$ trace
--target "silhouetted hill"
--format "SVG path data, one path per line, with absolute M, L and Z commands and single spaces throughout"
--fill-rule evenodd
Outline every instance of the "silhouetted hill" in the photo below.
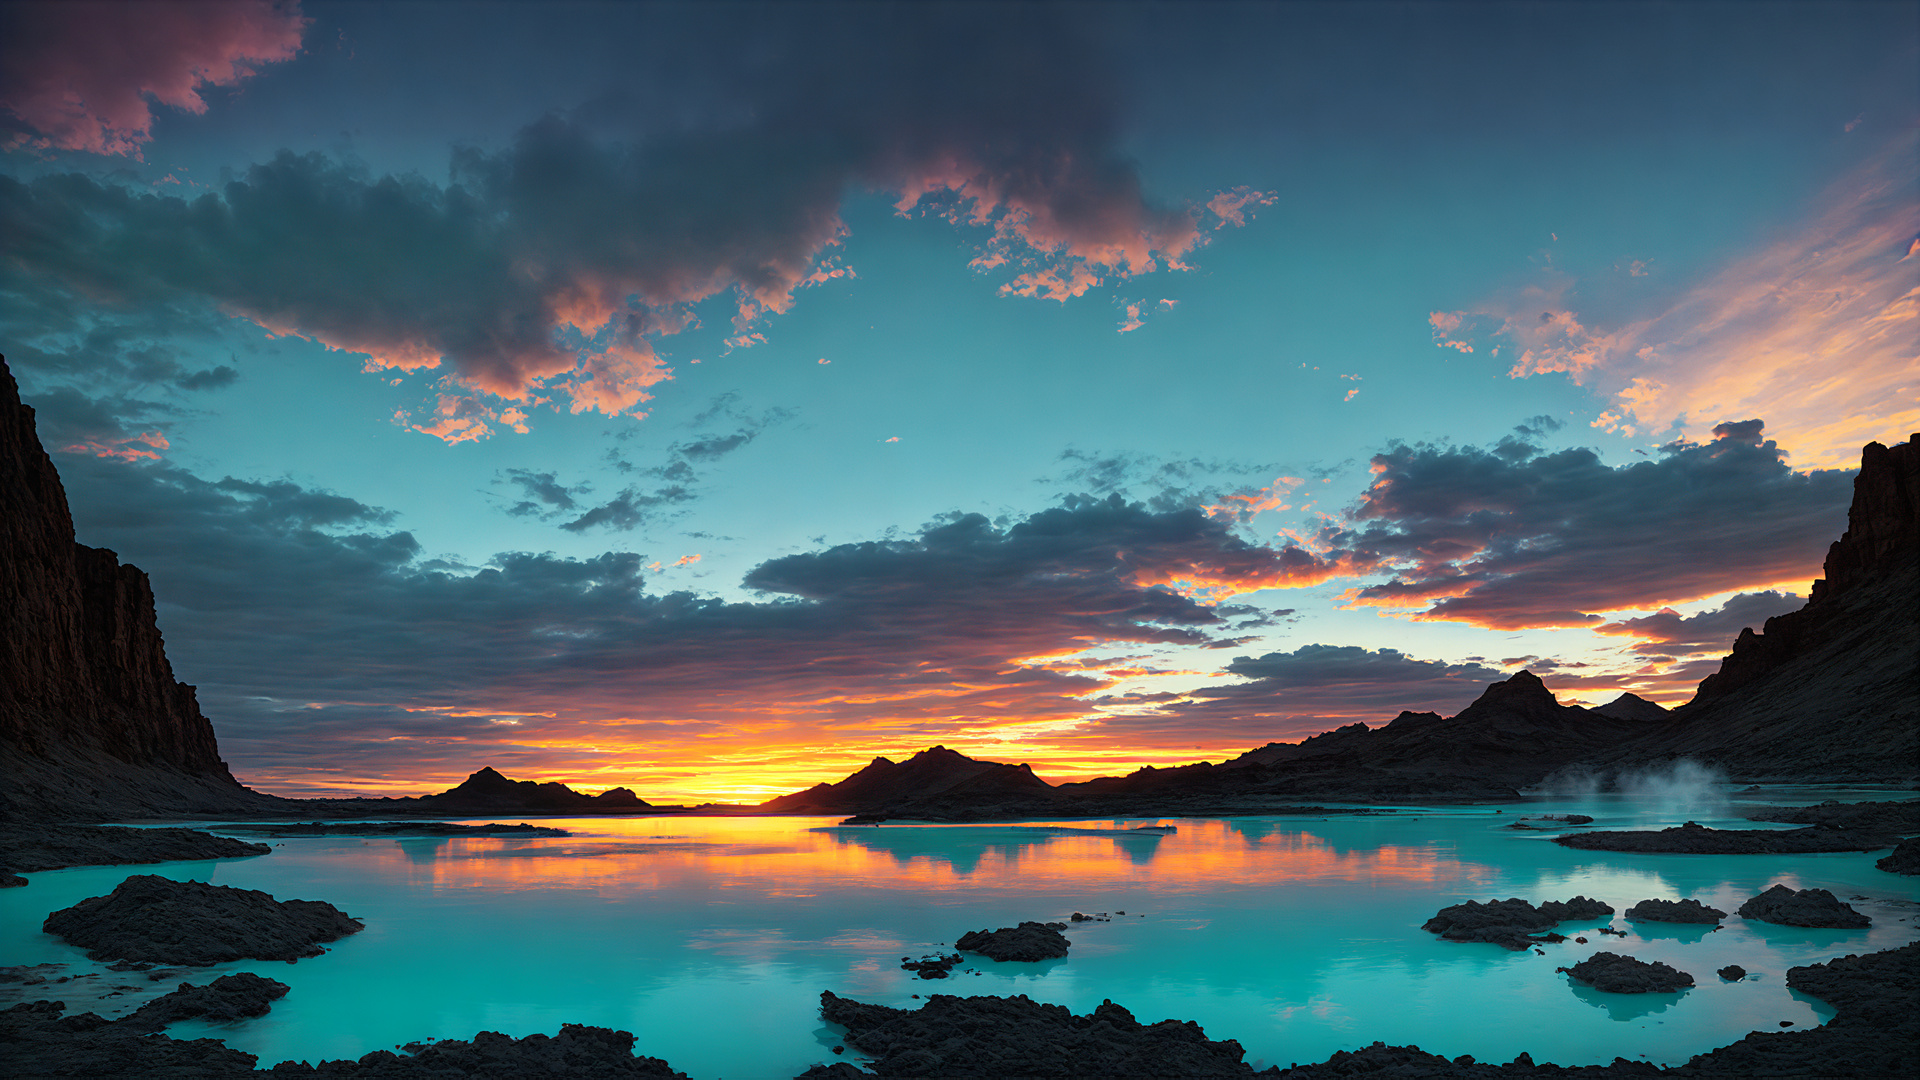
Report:
M 578 792 L 560 782 L 513 781 L 489 767 L 483 767 L 457 786 L 444 792 L 411 800 L 421 809 L 451 812 L 495 813 L 505 811 L 579 811 L 588 813 L 650 807 L 630 789 L 617 786 L 594 797 Z
M 12 374 L 0 357 L 0 817 L 9 820 L 101 820 L 163 814 L 232 813 L 274 802 L 237 784 L 220 758 L 211 724 L 199 709 L 193 687 L 175 680 L 156 624 L 153 595 L 145 573 L 119 563 L 114 552 L 76 543 L 68 504 L 58 474 L 37 437 L 33 410 L 21 403 Z
M 941 796 L 969 802 L 1001 802 L 1013 798 L 1049 798 L 1055 789 L 1034 775 L 1030 767 L 977 760 L 941 746 L 933 746 L 898 764 L 882 756 L 840 782 L 824 784 L 762 803 L 759 810 L 775 813 L 856 813 L 906 816 L 910 806 Z

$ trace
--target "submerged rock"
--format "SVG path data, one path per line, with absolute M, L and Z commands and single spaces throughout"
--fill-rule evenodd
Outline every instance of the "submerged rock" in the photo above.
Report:
M 1738 911 L 1740 917 L 1791 926 L 1845 929 L 1864 928 L 1871 925 L 1871 920 L 1835 897 L 1830 891 L 1816 888 L 1796 891 L 1777 883 L 1766 891 L 1742 904 Z
M 282 1062 L 271 1069 L 273 1076 L 338 1076 L 368 1078 L 440 1078 L 478 1076 L 510 1078 L 561 1078 L 595 1080 L 635 1077 L 656 1077 L 691 1080 L 662 1059 L 633 1054 L 634 1037 L 630 1032 L 564 1023 L 556 1036 L 536 1034 L 517 1039 L 495 1032 L 480 1032 L 471 1039 L 406 1044 L 400 1054 L 380 1049 L 354 1060 L 328 1060 L 316 1066 L 303 1062 Z
M 290 960 L 323 954 L 319 945 L 363 930 L 364 924 L 325 902 L 304 900 L 279 901 L 264 892 L 173 880 L 152 875 L 130 876 L 108 896 L 90 898 L 47 916 L 42 929 L 88 951 L 91 958 L 203 966 L 241 959 Z
M 1725 918 L 1727 913 L 1718 909 L 1707 907 L 1692 899 L 1686 899 L 1676 902 L 1658 899 L 1646 899 L 1632 906 L 1625 914 L 1628 919 L 1660 922 L 1697 924 L 1716 923 Z
M 1042 1076 L 1159 1077 L 1223 1077 L 1256 1075 L 1244 1061 L 1244 1048 L 1234 1040 L 1209 1040 L 1198 1024 L 1170 1019 L 1143 1025 L 1125 1008 L 1108 1001 L 1081 1017 L 1062 1006 L 1034 1002 L 1022 995 L 1010 997 L 933 995 L 919 1010 L 904 1010 L 863 1003 L 822 992 L 820 1016 L 848 1030 L 847 1044 L 875 1058 L 868 1073 L 843 1062 L 808 1072 L 811 1077 L 1038 1077 Z
M 1532 933 L 1547 930 L 1561 921 L 1594 919 L 1613 914 L 1614 909 L 1600 901 L 1577 896 L 1567 902 L 1549 901 L 1536 908 L 1529 902 L 1516 898 L 1490 901 L 1484 904 L 1472 901 L 1443 908 L 1421 927 L 1452 941 L 1493 943 L 1513 951 L 1525 950 L 1538 943 L 1564 941 L 1564 936 Z
M 1660 962 L 1642 962 L 1630 956 L 1601 951 L 1572 966 L 1555 969 L 1602 991 L 1612 993 L 1659 993 L 1674 992 L 1694 985 L 1693 976 Z
M 901 968 L 905 970 L 914 971 L 923 979 L 940 979 L 949 977 L 952 968 L 963 960 L 959 953 L 929 956 L 924 956 L 918 961 L 914 961 L 907 957 L 902 957 Z
M 1060 931 L 1067 926 L 1063 923 L 1043 923 L 1027 921 L 1015 927 L 992 931 L 980 930 L 966 933 L 954 944 L 957 950 L 976 952 L 998 961 L 1035 961 L 1063 957 L 1068 954 L 1070 942 Z
M 1900 841 L 1891 854 L 1876 861 L 1875 866 L 1882 870 L 1903 875 L 1920 875 L 1920 837 L 1911 837 Z

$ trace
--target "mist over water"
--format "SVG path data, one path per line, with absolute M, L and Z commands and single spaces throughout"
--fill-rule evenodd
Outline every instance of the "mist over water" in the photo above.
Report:
M 1675 817 L 1686 819 L 1723 816 L 1728 810 L 1727 777 L 1721 770 L 1685 757 L 1664 765 L 1641 769 L 1610 771 L 1581 768 L 1564 770 L 1547 778 L 1533 793 L 1550 798 L 1609 801 L 1626 810 L 1662 818 Z
M 354 1057 L 416 1039 L 554 1033 L 565 1022 L 633 1031 L 637 1048 L 699 1078 L 788 1078 L 832 1055 L 845 1034 L 819 1021 L 820 991 L 911 1009 L 929 993 L 1023 995 L 1084 1013 L 1110 998 L 1146 1021 L 1197 1020 L 1212 1039 L 1238 1039 L 1260 1065 L 1318 1061 L 1377 1040 L 1504 1063 L 1522 1051 L 1568 1066 L 1629 1058 L 1670 1064 L 1786 1020 L 1805 1030 L 1831 1011 L 1784 986 L 1788 967 L 1900 945 L 1919 936 L 1920 882 L 1874 869 L 1875 854 L 1699 857 L 1575 851 L 1552 843 L 1554 828 L 1508 829 L 1526 814 L 1592 814 L 1595 828 L 1660 828 L 1686 820 L 1737 828 L 1745 801 L 1804 803 L 1863 794 L 1821 787 L 1732 795 L 1717 817 L 1698 770 L 1660 769 L 1584 798 L 1537 795 L 1516 806 L 1427 809 L 1363 816 L 1097 820 L 1055 830 L 1002 825 L 842 828 L 825 818 L 584 818 L 547 821 L 574 834 L 563 838 L 289 838 L 264 858 L 33 873 L 30 887 L 0 891 L 0 964 L 65 963 L 76 981 L 62 986 L 0 985 L 0 1005 L 66 994 L 72 1011 L 122 1015 L 177 983 L 129 979 L 38 929 L 48 912 L 107 892 L 134 871 L 263 890 L 278 897 L 329 900 L 368 926 L 298 964 L 235 962 L 185 974 L 197 986 L 229 971 L 251 970 L 293 987 L 266 1017 L 229 1024 L 179 1022 L 166 1031 L 175 1038 L 219 1037 L 263 1062 Z M 1875 920 L 1865 931 L 1808 930 L 1729 919 L 1721 931 L 1613 919 L 1560 925 L 1568 940 L 1539 954 L 1442 941 L 1419 927 L 1441 907 L 1466 900 L 1599 898 L 1620 911 L 1643 898 L 1695 899 L 1727 911 L 1774 883 L 1830 889 Z M 947 950 L 963 931 L 1066 918 L 1075 911 L 1112 913 L 1113 922 L 1071 925 L 1069 957 L 1036 965 L 970 958 L 954 979 L 927 981 L 899 968 L 900 957 Z M 1602 948 L 1672 965 L 1697 979 L 1686 993 L 1624 997 L 1580 990 L 1556 971 Z M 1756 976 L 1724 984 L 1712 972 L 1735 962 Z M 1178 826 L 1171 835 L 1130 832 L 1156 822 Z M 1610 920 L 1627 938 L 1591 934 Z M 135 982 L 139 990 L 108 998 L 112 986 Z

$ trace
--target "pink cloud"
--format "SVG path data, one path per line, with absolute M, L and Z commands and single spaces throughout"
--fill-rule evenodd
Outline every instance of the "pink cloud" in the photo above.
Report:
M 16 133 L 8 145 L 141 157 L 141 145 L 151 139 L 152 112 L 148 99 L 195 115 L 209 108 L 200 91 L 207 86 L 232 86 L 257 73 L 261 65 L 293 59 L 310 19 L 301 16 L 297 0 L 187 0 L 165 3 L 128 3 L 69 0 L 61 3 L 14 5 L 13 38 L 0 55 L 0 105 L 38 135 Z
M 1126 305 L 1125 310 L 1125 317 L 1119 327 L 1117 332 L 1124 333 L 1138 329 L 1145 325 L 1144 321 L 1141 316 L 1141 304 L 1137 302 Z
M 153 431 L 122 437 L 102 436 L 73 443 L 61 447 L 62 452 L 91 455 L 104 458 L 112 458 L 129 462 L 142 459 L 158 460 L 160 456 L 156 451 L 170 449 L 170 443 L 161 432 Z
M 702 556 L 698 553 L 680 557 L 673 565 L 677 567 L 692 565 L 701 561 Z
M 1232 226 L 1238 227 L 1246 225 L 1250 215 L 1249 207 L 1273 205 L 1277 200 L 1277 193 L 1262 192 L 1245 186 L 1240 186 L 1217 194 L 1207 203 L 1207 209 L 1219 218 L 1216 229 Z

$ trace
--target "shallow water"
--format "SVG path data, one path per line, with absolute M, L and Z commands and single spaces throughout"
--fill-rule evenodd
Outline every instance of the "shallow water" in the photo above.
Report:
M 1528 804 L 1350 817 L 1055 822 L 1066 830 L 998 825 L 844 828 L 819 818 L 585 818 L 542 821 L 574 832 L 564 840 L 287 838 L 266 858 L 33 873 L 29 888 L 0 891 L 0 964 L 67 963 L 75 983 L 0 988 L 0 1005 L 66 993 L 71 1009 L 117 1015 L 177 984 L 111 972 L 37 928 L 48 912 L 109 891 L 130 872 L 149 872 L 331 902 L 367 922 L 367 929 L 300 963 L 238 962 L 187 974 L 196 985 L 231 970 L 252 970 L 293 987 L 267 1017 L 231 1025 L 176 1023 L 173 1037 L 217 1036 L 263 1061 L 351 1057 L 425 1037 L 466 1038 L 479 1030 L 553 1034 L 564 1021 L 632 1030 L 639 1049 L 697 1077 L 790 1077 L 831 1055 L 842 1034 L 818 1020 L 819 991 L 912 1008 L 915 993 L 1022 994 L 1084 1012 L 1111 997 L 1143 1020 L 1196 1019 L 1212 1038 L 1237 1038 L 1257 1065 L 1313 1061 L 1378 1040 L 1503 1062 L 1521 1052 L 1569 1066 L 1627 1057 L 1669 1064 L 1788 1019 L 1801 1029 L 1826 1020 L 1831 1010 L 1785 988 L 1789 966 L 1901 945 L 1920 936 L 1920 882 L 1874 869 L 1875 854 L 1713 857 L 1579 852 L 1504 826 L 1525 813 L 1591 813 L 1595 827 L 1665 827 L 1689 818 L 1720 827 L 1754 827 L 1738 817 L 1744 804 L 1912 796 L 1900 791 L 1772 787 L 1761 793 L 1664 798 L 1609 795 L 1531 799 Z M 1641 898 L 1694 898 L 1728 911 L 1774 882 L 1830 889 L 1875 920 L 1867 931 L 1804 930 L 1729 918 L 1722 930 L 1610 920 L 1560 925 L 1570 939 L 1539 954 L 1442 941 L 1419 928 L 1439 907 L 1468 899 L 1598 897 L 1621 911 Z M 964 931 L 1081 912 L 1113 912 L 1113 922 L 1075 924 L 1067 960 L 1004 965 L 973 956 L 952 980 L 926 981 L 899 969 L 900 958 L 943 950 Z M 1579 987 L 1554 970 L 1601 949 L 1667 962 L 1695 976 L 1697 986 L 1677 995 L 1610 995 Z M 1726 984 L 1713 971 L 1734 962 L 1754 974 Z M 1176 835 L 1123 833 L 1145 824 L 1175 824 Z M 1581 933 L 1611 921 L 1627 938 Z

